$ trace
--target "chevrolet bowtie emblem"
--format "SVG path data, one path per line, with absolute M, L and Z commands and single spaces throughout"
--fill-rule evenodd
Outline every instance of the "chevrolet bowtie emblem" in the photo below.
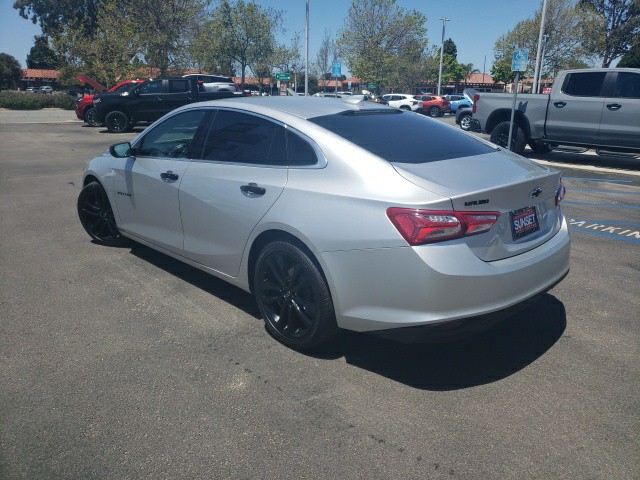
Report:
M 530 196 L 531 198 L 535 198 L 539 196 L 542 192 L 543 190 L 540 188 L 538 187 L 531 191 Z

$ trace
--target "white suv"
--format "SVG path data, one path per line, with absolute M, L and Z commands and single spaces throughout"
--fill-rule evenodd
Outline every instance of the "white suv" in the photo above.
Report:
M 232 79 L 232 78 L 223 76 L 202 74 L 188 74 L 183 76 L 186 78 L 196 78 L 200 84 L 201 82 L 207 92 L 220 92 L 222 91 L 237 92 L 236 86 Z
M 404 94 L 398 94 L 394 93 L 392 94 L 387 94 L 382 96 L 383 99 L 387 101 L 389 106 L 406 110 L 416 111 L 420 107 L 420 103 L 412 95 Z

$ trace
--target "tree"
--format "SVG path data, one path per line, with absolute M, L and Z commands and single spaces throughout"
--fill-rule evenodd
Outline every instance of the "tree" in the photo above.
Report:
M 479 69 L 475 68 L 475 67 L 472 62 L 467 64 L 461 63 L 459 64 L 461 69 L 464 74 L 464 80 L 465 88 L 467 84 L 467 80 L 470 75 L 474 73 L 480 73 Z
M 44 35 L 48 37 L 55 38 L 67 27 L 80 28 L 85 28 L 90 32 L 95 26 L 100 0 L 15 0 L 13 7 L 19 11 L 19 13 L 23 18 L 31 20 L 34 24 L 38 23 L 42 29 Z
M 582 34 L 584 47 L 602 59 L 602 68 L 608 68 L 613 60 L 625 54 L 632 46 L 634 41 L 640 34 L 640 0 L 579 0 L 578 9 L 581 14 L 580 26 Z
M 26 58 L 27 68 L 40 69 L 56 69 L 59 65 L 59 59 L 55 52 L 49 47 L 49 43 L 47 37 L 43 35 L 38 36 L 34 36 L 35 43 L 34 44 Z
M 238 65 L 241 73 L 242 88 L 244 88 L 247 67 L 255 62 L 262 56 L 264 51 L 274 49 L 275 41 L 275 32 L 280 29 L 281 21 L 281 12 L 270 8 L 264 8 L 252 1 L 246 2 L 242 0 L 221 0 L 219 5 L 211 13 L 211 19 L 209 23 L 210 39 L 208 46 L 212 54 L 229 58 Z M 208 48 L 204 44 L 202 48 Z
M 465 72 L 461 65 L 456 60 L 454 57 L 446 53 L 443 57 L 442 79 L 444 83 L 445 81 L 452 82 L 459 82 L 465 78 Z
M 547 37 L 545 48 L 545 54 L 542 65 L 542 71 L 543 75 L 555 76 L 559 70 L 569 68 L 588 67 L 590 57 L 584 47 L 581 31 L 579 27 L 579 15 L 574 4 L 574 0 L 549 0 L 547 6 L 547 12 L 545 24 L 545 33 Z M 533 75 L 535 64 L 535 55 L 537 51 L 540 24 L 541 20 L 541 10 L 538 10 L 533 18 L 521 21 L 510 31 L 497 40 L 494 47 L 494 56 L 497 63 L 504 62 L 510 65 L 514 48 L 528 48 L 530 53 L 530 62 L 526 75 Z
M 325 29 L 323 38 L 322 39 L 320 47 L 316 55 L 315 65 L 317 69 L 317 77 L 324 79 L 331 68 L 332 46 L 331 33 Z M 326 87 L 323 83 L 323 91 L 326 91 Z
M 451 56 L 455 60 L 457 60 L 457 47 L 453 40 L 449 38 L 443 42 L 443 53 Z
M 20 80 L 21 76 L 21 67 L 19 61 L 14 57 L 6 53 L 0 53 L 0 87 L 8 87 L 10 88 L 15 87 L 16 82 Z
M 397 5 L 395 0 L 352 0 L 348 15 L 341 30 L 339 44 L 342 50 L 342 55 L 354 75 L 360 78 L 363 83 L 374 83 L 380 87 L 397 87 L 398 74 L 412 59 L 418 50 L 424 51 L 427 44 L 425 23 L 426 19 L 423 14 L 415 10 L 407 10 Z
M 515 79 L 516 73 L 511 70 L 511 63 L 507 61 L 496 61 L 491 68 L 490 72 L 493 78 L 494 83 L 503 82 L 506 84 L 511 83 Z
M 628 50 L 624 55 L 616 67 L 625 68 L 640 68 L 640 41 L 636 41 L 638 42 Z

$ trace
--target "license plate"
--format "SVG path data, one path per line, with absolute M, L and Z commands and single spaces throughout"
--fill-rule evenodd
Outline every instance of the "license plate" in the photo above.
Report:
M 510 212 L 512 235 L 513 241 L 540 230 L 535 207 L 531 206 Z

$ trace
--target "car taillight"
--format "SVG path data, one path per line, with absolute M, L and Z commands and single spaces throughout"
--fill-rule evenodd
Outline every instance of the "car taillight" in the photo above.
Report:
M 448 240 L 482 233 L 488 231 L 496 222 L 499 217 L 500 212 L 472 212 L 438 211 L 393 207 L 387 209 L 387 216 L 409 245 L 417 245 Z
M 480 98 L 481 97 L 477 94 L 476 93 L 473 97 L 472 113 L 476 113 L 476 105 Z
M 566 192 L 566 189 L 561 179 L 560 183 L 556 192 L 555 199 L 555 205 L 558 206 L 565 196 Z

